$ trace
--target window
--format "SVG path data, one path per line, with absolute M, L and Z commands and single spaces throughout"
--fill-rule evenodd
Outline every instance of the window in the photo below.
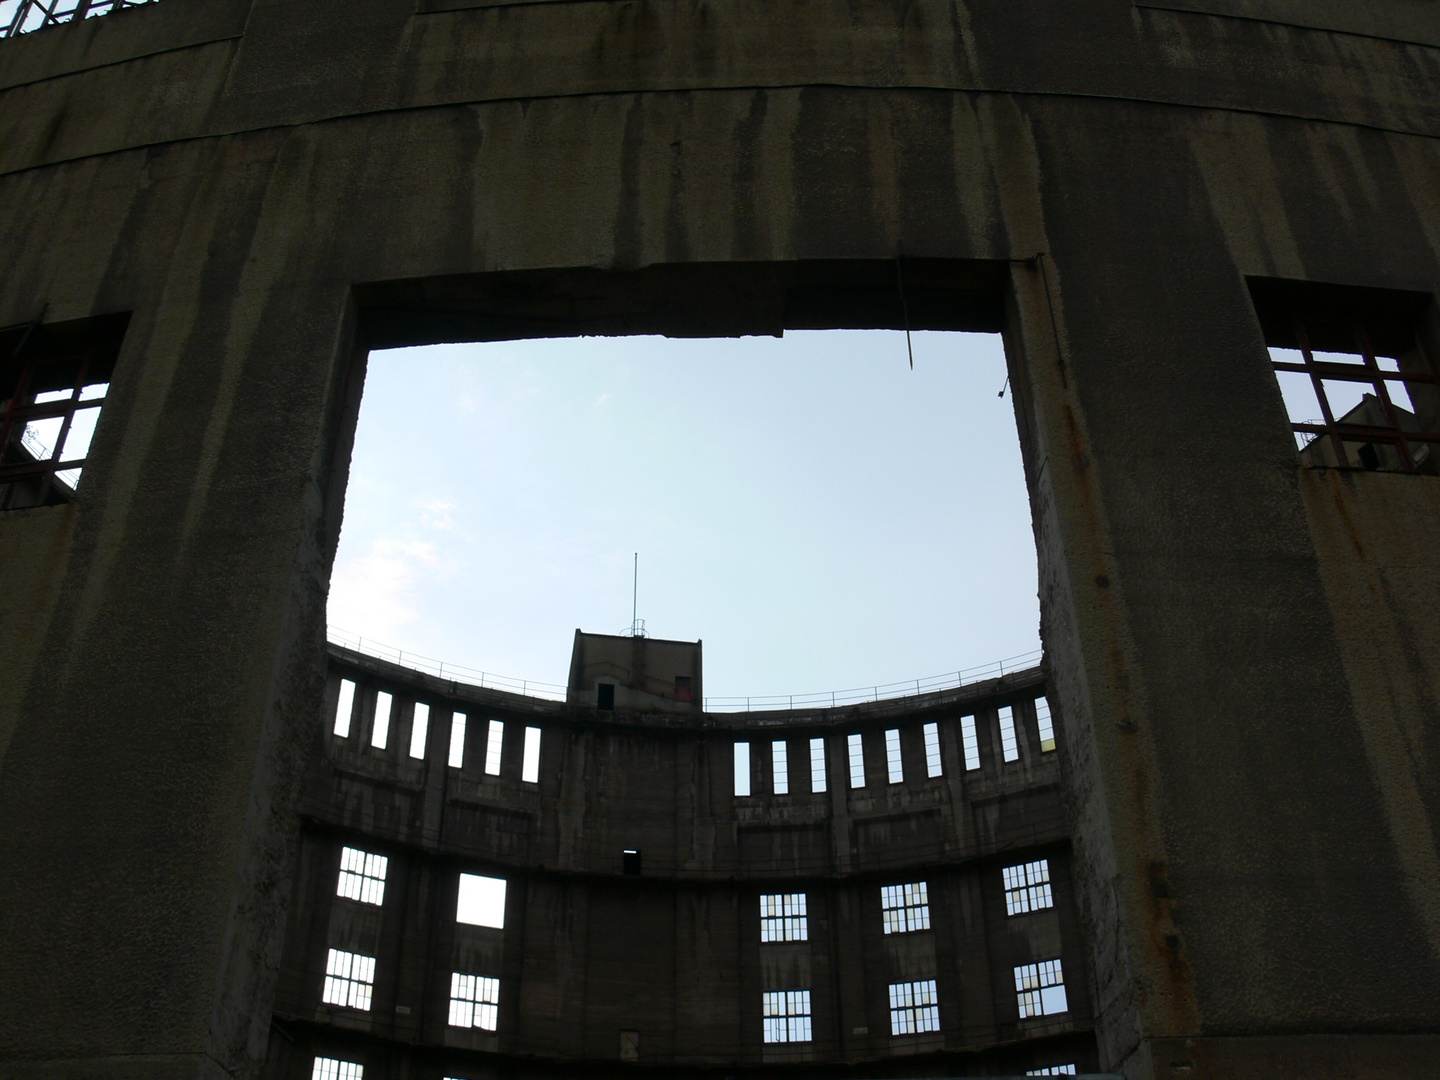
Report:
M 428 704 L 417 702 L 414 706 L 409 754 L 411 758 L 420 759 L 425 758 L 430 708 Z
M 931 778 L 939 777 L 943 774 L 938 728 L 938 723 L 926 723 L 923 729 L 926 758 L 927 776 Z
M 341 867 L 337 887 L 337 896 L 379 906 L 383 904 L 384 890 L 388 864 L 388 858 L 345 846 L 342 850 Z
M 775 794 L 788 794 L 788 769 L 787 746 L 785 740 L 774 740 L 772 744 L 772 768 L 773 790 Z
M 1048 860 L 1043 859 L 1032 862 L 1003 868 L 1007 915 L 1015 915 L 1052 907 L 1053 903 L 1048 866 Z
M 865 787 L 865 781 L 863 751 L 863 740 L 861 734 L 852 734 L 847 737 L 850 783 L 852 789 Z
M 749 743 L 744 741 L 734 743 L 734 794 L 738 797 L 748 797 L 751 793 L 751 785 Z
M 451 768 L 463 768 L 467 717 L 465 713 L 456 712 L 452 716 L 448 764 Z
M 90 18 L 151 2 L 151 0 L 17 0 L 0 1 L 0 39 L 31 32 L 43 27 L 67 22 L 74 18 Z
M 503 929 L 505 912 L 506 881 L 502 879 L 462 873 L 459 880 L 456 921 L 463 924 Z
M 322 1002 L 366 1011 L 370 1009 L 374 978 L 375 958 L 331 948 L 328 953 L 325 980 L 322 996 Z
M 882 902 L 883 930 L 885 934 L 930 930 L 927 887 L 926 882 L 922 882 L 882 887 Z
M 688 703 L 692 701 L 691 676 L 675 676 L 675 689 L 674 694 L 676 702 L 684 702 Z
M 613 711 L 615 706 L 615 684 L 599 683 L 597 687 L 597 710 Z
M 363 1066 L 357 1063 L 322 1057 L 317 1056 L 314 1060 L 312 1075 L 312 1080 L 363 1080 Z
M 889 783 L 894 784 L 903 782 L 903 768 L 900 739 L 900 733 L 898 729 L 891 729 L 886 731 L 886 746 L 888 777 Z
M 1012 706 L 1006 706 L 999 709 L 999 722 L 1001 731 L 1003 760 L 1008 763 L 1018 760 L 1020 756 Z
M 962 740 L 965 759 L 965 766 L 967 771 L 977 770 L 981 768 L 981 764 L 976 726 L 976 718 L 972 715 L 963 716 L 961 721 L 962 731 Z
M 491 719 L 488 724 L 488 731 L 484 771 L 488 775 L 496 776 L 500 775 L 503 744 L 504 723 L 496 719 Z
M 788 894 L 765 894 L 760 897 L 761 913 L 761 942 L 804 941 L 808 939 L 806 893 Z
M 1077 1076 L 1077 1065 L 1073 1064 L 1055 1065 L 1027 1071 L 1025 1076 Z
M 889 984 L 891 1031 L 892 1036 L 915 1034 L 940 1030 L 935 980 L 918 981 Z
M 375 713 L 372 734 L 371 745 L 378 749 L 385 749 L 388 744 L 388 734 L 392 704 L 392 695 L 383 691 L 377 693 Z
M 825 792 L 827 788 L 826 777 L 825 746 L 823 737 L 810 739 L 811 788 L 812 792 L 817 793 Z
M 1068 1005 L 1064 988 L 1061 960 L 1057 958 L 1033 964 L 1017 966 L 1014 970 L 1021 1019 L 1032 1017 L 1068 1012 Z
M 622 854 L 622 873 L 627 876 L 640 876 L 642 869 L 642 852 L 638 849 L 623 849 Z
M 452 974 L 449 1014 L 449 1026 L 466 1028 L 474 1027 L 494 1032 L 497 1028 L 499 985 L 499 979 L 456 972 Z
M 526 727 L 522 757 L 522 782 L 529 783 L 539 783 L 539 765 L 541 734 L 541 729 L 536 727 Z
M 763 992 L 764 1043 L 807 1042 L 812 1040 L 810 990 Z
M 333 731 L 336 736 L 343 738 L 349 738 L 355 688 L 355 684 L 352 680 L 341 679 Z
M 1043 696 L 1035 700 L 1036 717 L 1042 752 L 1050 752 L 1056 750 L 1056 745 L 1050 707 L 1047 698 Z
M 1302 461 L 1306 465 L 1409 472 L 1440 473 L 1440 367 L 1418 332 L 1428 299 L 1420 295 L 1312 284 L 1256 281 L 1251 289 Z

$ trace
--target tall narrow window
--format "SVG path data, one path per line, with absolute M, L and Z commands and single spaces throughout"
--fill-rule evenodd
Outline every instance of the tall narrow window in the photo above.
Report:
M 526 783 L 539 783 L 539 767 L 541 736 L 541 729 L 536 727 L 526 727 L 522 759 L 522 781 Z
M 347 679 L 341 679 L 333 731 L 335 735 L 341 738 L 348 738 L 350 733 L 355 687 L 355 683 Z
M 748 742 L 738 741 L 734 744 L 734 794 L 738 797 L 748 797 L 751 793 L 750 754 L 750 747 Z
M 772 765 L 773 791 L 777 794 L 788 794 L 788 774 L 787 745 L 784 740 L 773 740 L 772 745 Z
M 811 788 L 812 792 L 818 793 L 827 791 L 826 773 L 825 742 L 823 738 L 814 738 L 810 739 Z
M 1043 696 L 1035 700 L 1038 731 L 1042 753 L 1056 750 L 1056 744 L 1050 707 L 1047 698 Z
M 865 787 L 865 780 L 863 750 L 863 740 L 861 734 L 850 734 L 847 739 L 850 786 L 853 789 Z
M 981 764 L 979 751 L 975 715 L 965 715 L 961 720 L 963 746 L 966 771 L 980 770 Z
M 1032 964 L 1017 966 L 1014 970 L 1020 1017 L 1024 1018 L 1068 1012 L 1068 1004 L 1063 982 L 1063 976 L 1060 958 Z
M 889 984 L 890 1015 L 892 1036 L 915 1034 L 940 1030 L 935 979 Z
M 425 757 L 427 740 L 430 708 L 429 704 L 417 702 L 414 707 L 409 754 L 411 758 L 420 759 Z
M 388 742 L 388 736 L 392 707 L 392 695 L 383 691 L 377 693 L 371 745 L 379 749 L 386 749 Z
M 337 895 L 343 897 L 378 906 L 383 904 L 384 893 L 388 864 L 386 857 L 349 847 L 343 847 L 340 872 L 337 885 Z
M 812 1040 L 810 993 L 809 989 L 801 990 L 763 992 L 763 1037 L 765 1043 L 808 1042 Z
M 942 776 L 942 762 L 938 729 L 938 723 L 926 723 L 923 728 L 926 757 L 927 776 L 931 778 Z
M 931 929 L 928 905 L 928 891 L 926 881 L 882 887 L 882 926 L 884 934 L 913 932 Z
M 459 887 L 457 897 L 456 921 L 463 924 L 502 929 L 505 923 L 506 879 L 461 873 L 459 879 Z
M 787 894 L 764 894 L 760 897 L 761 913 L 761 942 L 804 941 L 808 939 L 807 897 L 805 893 Z
M 467 718 L 465 713 L 455 712 L 452 716 L 448 764 L 451 768 L 463 768 Z
M 886 731 L 886 743 L 888 778 L 890 784 L 897 784 L 903 782 L 903 768 L 900 738 L 900 733 L 898 729 L 891 729 Z
M 498 1011 L 499 979 L 455 972 L 452 976 L 449 1016 L 449 1026 L 467 1028 L 472 1027 L 490 1031 L 497 1029 Z
M 1008 763 L 1018 760 L 1020 756 L 1012 706 L 1006 706 L 999 709 L 999 721 L 1001 733 L 1003 760 Z
M 312 1080 L 363 1080 L 364 1071 L 362 1065 L 358 1063 L 317 1056 L 314 1060 L 312 1074 Z
M 1037 910 L 1054 907 L 1047 859 L 1040 860 L 1003 868 L 1003 875 L 1007 912 L 1011 916 Z
M 326 1003 L 366 1011 L 370 1011 L 374 979 L 375 958 L 332 948 L 328 951 L 325 981 L 322 993 L 322 1001 Z
M 488 775 L 496 776 L 500 775 L 503 744 L 504 723 L 497 719 L 490 719 L 488 726 L 488 731 L 484 771 Z

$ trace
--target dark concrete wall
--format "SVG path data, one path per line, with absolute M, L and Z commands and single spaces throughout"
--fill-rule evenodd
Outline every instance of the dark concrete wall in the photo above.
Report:
M 133 312 L 77 504 L 7 514 L 0 524 L 0 746 L 0 1058 L 11 1075 L 252 1075 L 262 1057 L 298 841 L 294 810 L 322 696 L 324 600 L 366 343 L 539 333 L 533 312 L 578 312 L 547 331 L 775 332 L 787 325 L 842 324 L 837 307 L 890 326 L 877 285 L 897 254 L 935 261 L 939 309 L 1006 331 L 1041 562 L 1043 634 L 1062 720 L 1080 905 L 1091 934 L 1102 1061 L 1136 1077 L 1239 1074 L 1414 1075 L 1431 1067 L 1440 1025 L 1436 555 L 1429 534 L 1440 510 L 1436 479 L 1301 469 L 1244 280 L 1250 276 L 1436 292 L 1440 15 L 1423 0 L 1193 0 L 1167 5 L 1105 0 L 595 1 L 424 12 L 408 0 L 168 0 L 0 44 L 0 324 Z M 812 259 L 859 266 L 858 306 L 831 304 L 843 276 L 832 267 L 805 293 Z M 576 295 L 579 268 L 612 284 L 609 294 Z M 432 313 L 405 298 L 452 298 Z

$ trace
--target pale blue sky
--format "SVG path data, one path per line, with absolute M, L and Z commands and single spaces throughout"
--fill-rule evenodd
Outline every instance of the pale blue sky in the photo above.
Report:
M 704 641 L 706 696 L 797 694 L 933 676 L 1038 649 L 1035 555 L 1011 403 L 998 336 L 916 333 L 913 373 L 900 333 L 833 331 L 738 339 L 590 338 L 396 350 L 371 354 L 330 601 L 329 622 L 351 634 L 458 665 L 550 683 L 565 682 L 574 628 L 617 634 L 630 624 L 632 553 L 639 551 L 639 614 L 652 636 Z

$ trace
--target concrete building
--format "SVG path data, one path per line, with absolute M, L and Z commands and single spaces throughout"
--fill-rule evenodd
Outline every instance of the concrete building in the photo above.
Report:
M 0 462 L 11 492 L 83 469 L 73 497 L 0 511 L 0 1076 L 245 1077 L 264 1075 L 276 1015 L 309 1017 L 296 1042 L 345 1025 L 319 1022 L 287 966 L 330 931 L 321 886 L 340 872 L 302 807 L 347 748 L 326 743 L 326 593 L 368 349 L 396 345 L 606 333 L 737 336 L 792 328 L 956 328 L 1004 335 L 1039 556 L 1045 694 L 1054 707 L 1080 974 L 1098 1065 L 1135 1079 L 1420 1077 L 1440 1059 L 1440 480 L 1419 468 L 1418 449 L 1440 438 L 1440 14 L 1429 0 L 159 0 L 0 40 L 0 422 L 55 424 L 103 403 L 85 457 Z M 406 816 L 372 826 L 367 805 L 434 811 L 433 773 L 372 761 L 313 818 L 397 859 L 399 895 L 431 899 L 442 913 L 461 858 L 404 840 Z M 611 1049 L 645 1061 L 686 1056 L 657 1002 L 625 1029 L 618 1011 L 579 1035 L 506 1008 L 507 965 L 528 962 L 504 940 L 495 1038 L 507 1068 L 550 1036 L 549 1061 Z M 1277 379 L 1343 380 L 1355 356 L 1414 405 L 1415 429 L 1287 415 Z M 645 889 L 695 834 L 677 797 L 656 813 L 653 839 L 611 835 L 599 854 L 641 850 L 639 883 L 605 868 L 577 910 L 604 910 L 620 888 Z M 740 1032 L 739 1059 L 757 1043 L 758 955 L 738 878 L 715 895 L 733 913 L 739 982 L 715 1034 Z M 860 953 L 876 966 L 813 999 L 812 1027 L 827 1038 L 858 1039 L 890 970 L 884 947 Z M 1338 468 L 1301 461 L 1295 431 L 1395 448 L 1400 469 Z M 874 890 L 841 878 L 822 904 L 827 933 L 874 931 Z M 581 866 L 525 870 L 524 889 L 507 887 L 506 928 L 545 921 L 510 905 L 563 886 Z M 936 952 L 944 1055 L 978 1045 Z M 718 767 L 698 713 L 682 713 L 670 759 Z M 598 1010 L 619 951 L 572 953 Z M 454 935 L 434 962 L 476 957 L 472 976 L 497 958 L 481 937 Z M 477 824 L 477 869 L 505 867 L 501 823 Z M 943 862 L 950 897 L 996 895 L 966 864 Z M 622 729 L 542 717 L 547 739 Z M 974 935 L 947 928 L 947 947 L 994 949 L 988 921 Z M 349 940 L 409 925 L 353 916 Z M 689 947 L 705 935 L 657 921 L 656 934 Z M 812 975 L 846 951 L 811 942 Z M 541 812 L 532 831 L 539 860 L 553 836 Z M 571 990 L 554 989 L 546 1015 L 561 1016 Z M 415 1075 L 437 1075 L 448 1059 L 424 1059 Z

